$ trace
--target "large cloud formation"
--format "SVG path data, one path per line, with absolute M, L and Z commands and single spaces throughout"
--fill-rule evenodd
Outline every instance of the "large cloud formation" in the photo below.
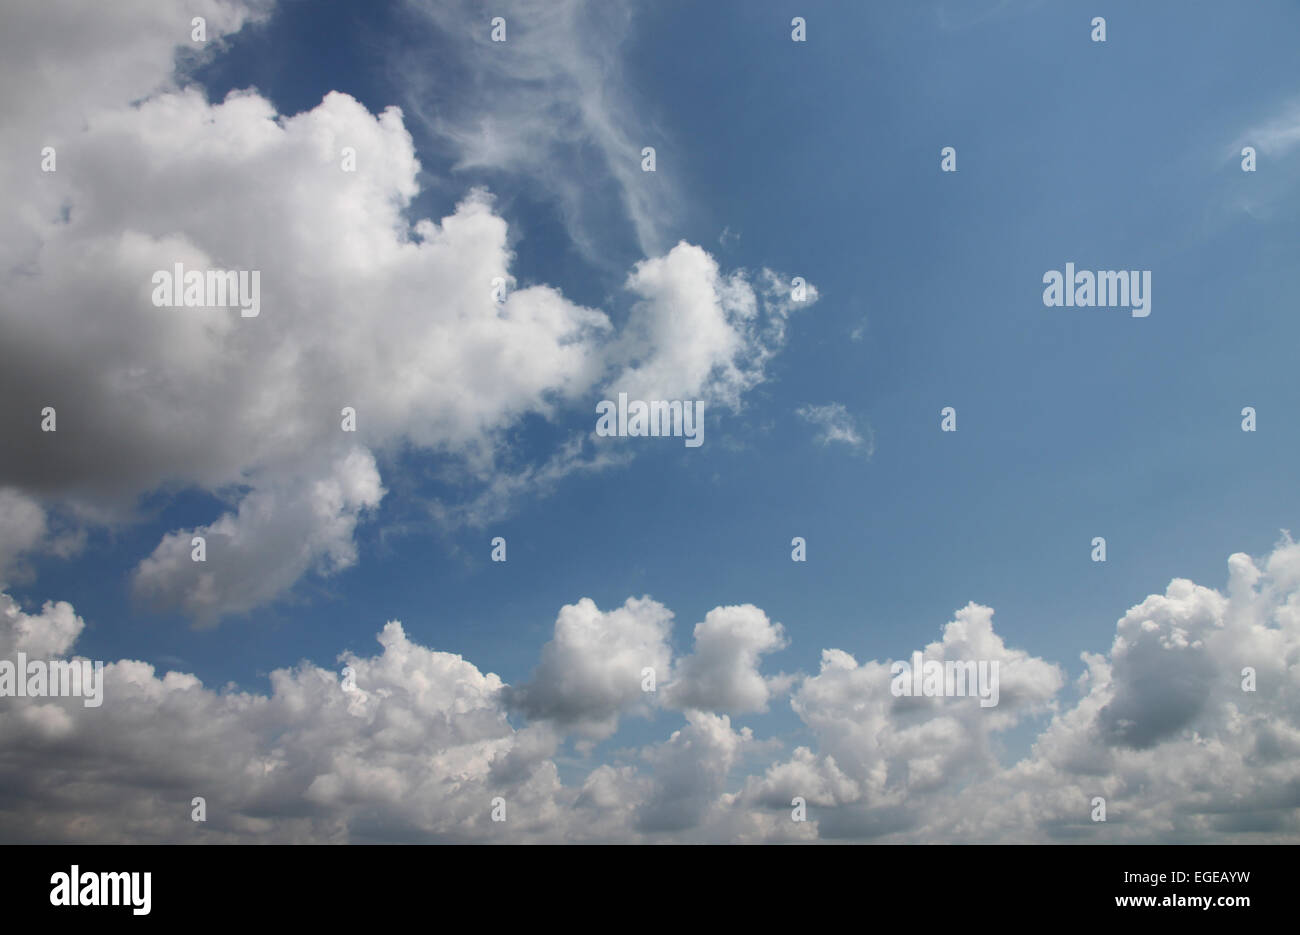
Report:
M 485 485 L 478 501 L 442 505 L 437 515 L 454 522 L 500 514 L 514 495 L 574 471 L 618 462 L 573 443 L 510 476 L 499 472 L 506 433 L 529 415 L 591 423 L 593 402 L 618 390 L 645 398 L 700 399 L 735 409 L 780 345 L 793 303 L 786 280 L 771 273 L 722 272 L 708 252 L 683 242 L 634 266 L 626 280 L 629 310 L 618 329 L 604 311 L 577 305 L 552 286 L 534 285 L 494 295 L 494 281 L 514 283 L 507 224 L 484 189 L 465 188 L 442 220 L 408 217 L 421 167 L 399 108 L 373 114 L 348 95 L 331 92 L 311 111 L 283 116 L 256 91 L 234 92 L 217 104 L 185 81 L 185 67 L 267 12 L 267 4 L 236 0 L 115 4 L 88 21 L 68 4 L 25 4 L 8 13 L 0 45 L 0 74 L 10 115 L 0 145 L 0 181 L 10 197 L 0 229 L 0 322 L 5 334 L 0 380 L 0 435 L 0 582 L 22 573 L 24 554 L 69 551 L 86 526 L 130 521 L 142 496 L 194 488 L 220 497 L 229 509 L 200 526 L 171 532 L 138 565 L 133 588 L 142 602 L 210 624 L 278 598 L 308 571 L 330 574 L 359 560 L 352 533 L 382 502 L 384 459 L 416 452 L 453 461 L 459 474 Z M 155 307 L 152 276 L 179 263 L 187 270 L 258 270 L 261 313 L 243 318 L 237 309 Z M 206 568 L 189 560 L 194 536 L 208 538 Z M 208 45 L 191 41 L 192 17 L 206 16 Z M 56 412 L 56 431 L 41 431 L 45 407 Z M 54 171 L 41 171 L 46 146 L 55 150 Z M 345 406 L 355 412 L 355 432 L 343 431 Z M 344 149 L 355 154 L 355 171 L 346 171 Z
M 376 656 L 340 655 L 338 673 L 309 663 L 271 673 L 269 694 L 203 686 L 196 677 L 125 659 L 106 665 L 103 706 L 86 709 L 77 698 L 5 698 L 0 706 L 0 838 L 9 841 L 1010 841 L 1177 842 L 1296 841 L 1300 829 L 1300 546 L 1286 538 L 1262 561 L 1231 555 L 1226 593 L 1179 578 L 1123 615 L 1108 653 L 1084 653 L 1086 669 L 1069 698 L 1061 667 L 1004 645 L 988 607 L 968 604 L 922 652 L 926 660 L 996 659 L 1001 671 L 999 705 L 983 708 L 975 697 L 894 697 L 889 664 L 826 649 L 818 674 L 797 677 L 790 700 L 810 741 L 786 752 L 733 719 L 786 689 L 783 680 L 758 673 L 758 657 L 784 640 L 784 631 L 753 606 L 717 607 L 696 627 L 694 652 L 674 660 L 667 642 L 671 612 L 647 597 L 603 613 L 588 599 L 562 609 L 532 680 L 516 689 L 458 656 L 415 645 L 395 621 L 383 627 Z M 556 764 L 563 744 L 613 735 L 622 715 L 681 707 L 682 724 L 664 740 L 597 764 L 566 785 Z M 28 614 L 6 596 L 0 599 L 0 655 L 69 656 L 84 623 L 65 602 Z M 998 757 L 998 735 L 1035 714 L 1048 718 L 1027 756 L 1007 766 Z M 658 665 L 675 673 L 666 686 L 644 692 L 642 665 Z M 207 822 L 192 821 L 192 797 L 206 798 Z M 1092 821 L 1096 797 L 1107 800 L 1106 822 Z M 794 798 L 806 802 L 807 821 L 794 821 Z
M 8 209 L 0 223 L 0 434 L 0 582 L 30 578 L 29 556 L 75 552 L 87 528 L 131 520 L 142 496 L 198 488 L 228 504 L 204 523 L 166 533 L 132 578 L 140 599 L 208 623 L 280 597 L 306 573 L 332 573 L 358 560 L 354 531 L 385 499 L 384 459 L 410 449 L 457 460 L 487 494 L 446 514 L 466 521 L 498 510 L 519 489 L 604 463 L 573 443 L 509 478 L 497 471 L 503 435 L 529 415 L 555 419 L 610 391 L 738 406 L 781 344 L 793 304 L 785 276 L 724 271 L 704 249 L 667 238 L 662 203 L 628 157 L 641 142 L 601 92 L 609 61 L 602 49 L 560 57 L 581 4 L 528 5 L 535 43 L 496 63 L 500 87 L 569 82 L 549 114 L 513 98 L 503 115 L 536 118 L 468 124 L 474 102 L 430 126 L 452 138 L 462 170 L 522 167 L 521 152 L 563 152 L 553 125 L 591 135 L 645 255 L 630 263 L 624 321 L 540 283 L 493 297 L 492 280 L 512 281 L 509 229 L 488 192 L 466 184 L 438 219 L 410 217 L 421 169 L 401 111 L 375 113 L 337 92 L 303 114 L 281 114 L 254 90 L 213 103 L 183 81 L 186 67 L 269 10 L 258 0 L 171 0 L 113 3 L 89 18 L 70 0 L 7 9 L 0 41 L 0 177 Z M 1060 666 L 1005 645 L 986 606 L 960 608 L 925 658 L 999 662 L 1000 704 L 984 709 L 975 698 L 895 698 L 889 664 L 826 647 L 816 675 L 763 672 L 763 657 L 789 644 L 793 631 L 750 604 L 716 607 L 695 625 L 692 652 L 673 655 L 670 610 L 647 596 L 604 611 L 586 598 L 561 609 L 530 680 L 510 686 L 461 657 L 412 643 L 397 621 L 383 626 L 374 656 L 340 655 L 340 672 L 307 662 L 272 672 L 268 690 L 203 685 L 195 676 L 124 658 L 106 665 L 103 705 L 88 709 L 78 698 L 0 697 L 0 839 L 7 841 L 1296 841 L 1300 830 L 1300 547 L 1287 539 L 1261 561 L 1233 554 L 1224 592 L 1179 579 L 1125 613 L 1108 652 L 1084 655 L 1086 671 L 1071 689 Z M 234 309 L 153 307 L 151 274 L 175 265 L 262 271 L 261 315 L 243 319 Z M 85 623 L 64 600 L 27 608 L 0 590 L 0 658 L 72 659 Z M 590 752 L 635 716 L 675 721 L 665 738 L 594 762 Z M 744 720 L 787 698 L 803 729 L 794 741 L 760 737 Z M 557 195 L 587 229 L 606 186 L 580 193 L 556 177 Z M 1002 738 L 1044 720 L 1028 755 L 1005 764 Z M 190 43 L 192 17 L 206 17 L 209 45 Z M 208 539 L 208 562 L 189 561 L 192 536 Z M 57 432 L 40 431 L 42 408 L 57 409 Z M 342 407 L 357 410 L 357 432 L 341 432 Z M 57 151 L 57 171 L 40 171 L 45 146 Z M 357 172 L 342 171 L 343 147 L 356 149 Z M 193 797 L 205 798 L 207 821 L 192 821 Z M 1107 800 L 1107 821 L 1091 820 L 1097 796 Z M 793 799 L 806 801 L 808 821 L 794 821 Z

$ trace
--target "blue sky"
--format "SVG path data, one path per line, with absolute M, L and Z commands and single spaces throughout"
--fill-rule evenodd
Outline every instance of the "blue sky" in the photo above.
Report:
M 1276 106 L 1287 75 L 1287 31 L 1218 16 L 1134 11 L 1105 46 L 1070 41 L 1082 9 L 1055 5 L 946 30 L 924 6 L 852 11 L 809 4 L 806 19 L 832 22 L 809 48 L 789 43 L 788 28 L 756 8 L 675 9 L 651 13 L 629 50 L 634 86 L 674 144 L 660 146 L 675 178 L 693 194 L 693 216 L 670 234 L 716 249 L 735 267 L 779 264 L 814 281 L 826 298 L 792 321 L 790 342 L 745 413 L 709 433 L 734 437 L 744 451 L 654 441 L 628 468 L 575 479 L 485 530 L 424 528 L 381 546 L 379 516 L 364 563 L 303 593 L 304 606 L 255 612 L 237 639 L 135 617 L 123 589 L 100 579 L 100 551 L 49 569 L 121 622 L 102 644 L 178 656 L 211 681 L 248 680 L 302 656 L 327 665 L 340 643 L 366 649 L 372 624 L 357 632 L 357 617 L 377 608 L 443 648 L 485 661 L 505 678 L 526 676 L 556 607 L 589 593 L 603 607 L 646 592 L 676 609 L 684 631 L 717 603 L 755 602 L 776 618 L 856 653 L 893 658 L 971 599 L 995 606 L 1001 628 L 1041 655 L 1068 660 L 1105 637 L 1119 612 L 1174 575 L 1215 583 L 1228 551 L 1262 552 L 1295 523 L 1300 497 L 1288 481 L 1300 438 L 1277 421 L 1300 404 L 1289 369 L 1299 338 L 1279 243 L 1296 236 L 1295 214 L 1263 226 L 1223 206 L 1252 182 L 1222 143 Z M 375 111 L 403 99 L 380 79 L 386 49 L 379 37 L 397 13 L 291 5 L 206 70 L 210 95 L 254 85 L 286 113 L 309 108 L 333 88 L 351 92 Z M 1082 268 L 1153 268 L 1155 314 L 1141 322 L 1109 309 L 1045 310 L 1040 275 L 1070 260 Z M 552 211 L 520 193 L 519 279 L 555 283 L 574 296 L 602 297 L 561 242 L 538 243 L 532 225 L 558 234 Z M 873 432 L 877 449 L 869 460 L 815 445 L 794 408 L 840 400 Z M 187 516 L 183 504 L 163 522 L 133 528 L 118 582 L 137 554 Z M 512 545 L 508 569 L 491 566 L 488 541 L 499 533 Z M 1240 432 L 1240 406 L 1255 405 L 1265 428 L 1254 437 Z M 772 660 L 791 669 L 815 666 L 813 648 Z M 789 562 L 792 535 L 810 540 L 808 567 Z M 939 434 L 940 408 L 958 408 L 959 433 Z M 958 148 L 956 176 L 938 173 L 942 146 Z M 1092 536 L 1107 536 L 1106 566 L 1090 561 Z M 741 234 L 733 245 L 714 247 L 723 226 Z M 1224 30 L 1178 29 L 1206 18 Z M 1056 62 L 1068 78 L 1042 74 Z M 574 412 L 575 427 L 596 417 Z
M 543 285 L 623 326 L 638 313 L 625 282 L 634 265 L 686 241 L 756 283 L 765 267 L 815 285 L 817 301 L 790 310 L 783 339 L 735 408 L 711 402 L 700 449 L 671 438 L 589 440 L 628 461 L 523 487 L 498 516 L 482 523 L 443 520 L 429 505 L 465 506 L 491 475 L 465 479 L 460 454 L 390 439 L 373 447 L 386 495 L 354 527 L 355 562 L 331 574 L 304 573 L 273 599 L 202 629 L 181 609 L 152 610 L 131 593 L 134 571 L 169 533 L 209 524 L 230 507 L 230 486 L 188 482 L 146 486 L 128 520 L 86 524 L 87 545 L 72 557 L 31 551 L 30 573 L 6 589 L 28 609 L 66 599 L 86 622 L 76 651 L 94 659 L 136 659 L 265 695 L 270 671 L 305 661 L 337 673 L 343 651 L 370 656 L 383 623 L 398 619 L 414 644 L 458 655 L 516 687 L 530 681 L 561 607 L 589 597 L 603 612 L 646 594 L 673 611 L 672 649 L 689 654 L 692 628 L 717 606 L 753 604 L 783 626 L 789 644 L 763 655 L 762 673 L 810 677 L 831 647 L 863 661 L 902 658 L 935 639 L 968 601 L 994 608 L 993 627 L 1006 644 L 1062 668 L 1059 704 L 1074 705 L 1082 653 L 1107 653 L 1125 612 L 1179 577 L 1222 591 L 1230 553 L 1266 556 L 1300 518 L 1293 269 L 1298 226 L 1295 45 L 1300 9 L 1287 3 L 1114 5 L 1004 2 L 627 4 L 627 17 L 574 4 L 572 31 L 598 62 L 616 61 L 602 101 L 628 143 L 656 147 L 657 172 L 617 171 L 599 137 L 523 139 L 524 155 L 475 165 L 458 130 L 547 94 L 565 62 L 529 88 L 478 70 L 461 34 L 415 4 L 282 3 L 227 37 L 175 83 L 198 85 L 214 108 L 233 90 L 255 89 L 282 117 L 311 112 L 331 90 L 349 94 L 372 114 L 400 106 L 420 167 L 418 192 L 401 210 L 407 221 L 450 216 L 472 188 L 486 187 L 508 229 L 516 289 Z M 1152 314 L 1134 319 L 1125 308 L 1045 308 L 1042 275 L 1070 261 L 1079 268 L 1152 270 Z M 591 433 L 600 386 L 549 412 L 505 420 L 496 439 L 496 471 L 540 467 L 573 435 Z M 651 719 L 629 716 L 589 754 L 565 737 L 555 753 L 563 782 L 578 785 L 601 762 L 628 763 L 681 724 L 679 712 L 659 709 Z M 784 696 L 730 720 L 782 745 L 769 764 L 817 738 Z M 1026 755 L 1054 710 L 1043 705 L 994 740 L 1004 767 Z M 822 443 L 800 408 L 839 404 L 863 443 Z M 474 53 L 508 55 L 534 41 L 524 4 L 506 43 Z M 1239 149 L 1259 147 L 1259 171 L 1241 172 Z M 429 293 L 404 312 L 417 317 L 446 299 Z M 508 562 L 489 561 L 492 536 L 507 538 Z M 808 42 L 791 42 L 791 16 L 807 19 Z M 791 537 L 807 539 L 808 562 L 791 562 Z M 1092 16 L 1107 17 L 1106 42 L 1089 40 Z M 958 431 L 940 432 L 942 407 L 956 407 Z M 1241 431 L 1241 407 L 1256 407 L 1258 432 Z M 957 172 L 940 172 L 942 147 L 956 147 Z M 1092 537 L 1106 537 L 1107 562 L 1090 560 Z M 62 493 L 44 491 L 42 504 L 59 517 Z

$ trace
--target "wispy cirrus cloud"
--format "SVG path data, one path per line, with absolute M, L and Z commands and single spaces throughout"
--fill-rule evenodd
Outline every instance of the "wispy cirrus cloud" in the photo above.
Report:
M 489 10 L 473 0 L 406 0 L 409 7 L 432 33 L 447 39 L 435 74 L 426 54 L 402 58 L 401 75 L 411 94 L 406 106 L 434 137 L 448 144 L 458 171 L 497 171 L 528 181 L 530 191 L 547 193 L 556 202 L 574 240 L 591 262 L 608 265 L 612 232 L 629 226 L 635 246 L 644 257 L 658 256 L 670 248 L 685 203 L 666 154 L 654 173 L 642 171 L 642 149 L 649 145 L 665 151 L 665 133 L 624 80 L 621 45 L 632 40 L 637 5 L 623 0 L 506 0 Z M 506 41 L 491 41 L 491 19 L 498 16 L 506 20 Z M 609 214 L 611 203 L 621 208 L 622 218 Z
M 808 405 L 799 408 L 796 413 L 799 417 L 817 428 L 816 442 L 824 446 L 835 444 L 841 444 L 870 456 L 874 451 L 874 442 L 869 428 L 859 429 L 854 418 L 843 404 L 833 402 L 822 405 Z

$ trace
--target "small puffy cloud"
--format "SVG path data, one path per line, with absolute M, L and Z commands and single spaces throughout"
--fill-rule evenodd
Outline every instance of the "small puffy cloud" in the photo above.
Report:
M 1216 665 L 1201 634 L 1219 625 L 1225 601 L 1218 593 L 1183 579 L 1174 580 L 1164 596 L 1152 596 L 1126 614 L 1118 623 L 1117 635 L 1111 649 L 1110 676 L 1114 689 L 1113 697 L 1098 711 L 1098 725 L 1109 744 L 1146 749 L 1175 734 L 1194 721 L 1210 696 L 1206 689 Z
M 17 652 L 23 652 L 35 657 L 56 657 L 67 653 L 84 628 L 84 622 L 75 613 L 71 605 L 64 601 L 47 601 L 39 614 L 29 614 L 23 611 L 18 603 L 9 594 L 0 592 L 0 658 L 10 657 Z
M 718 712 L 741 713 L 766 710 L 771 697 L 789 684 L 790 678 L 766 678 L 758 672 L 760 656 L 785 647 L 787 643 L 782 626 L 769 620 L 763 611 L 751 604 L 737 606 L 719 607 L 708 612 L 704 621 L 694 627 L 694 653 L 679 661 L 674 681 L 664 689 L 665 704 L 673 707 Z
M 655 695 L 642 690 L 644 668 L 654 669 L 656 682 L 670 671 L 671 661 L 670 636 L 673 615 L 665 606 L 649 598 L 628 599 L 622 607 L 603 613 L 590 598 L 586 598 L 562 608 L 556 620 L 553 638 L 543 647 L 539 665 L 528 682 L 508 692 L 510 704 L 531 719 L 553 721 L 595 741 L 613 735 L 623 714 L 648 713 Z
M 740 270 L 724 278 L 715 259 L 701 248 L 682 241 L 666 254 L 639 262 L 626 281 L 626 288 L 641 299 L 634 305 L 620 337 L 609 352 L 617 373 L 605 384 L 609 393 L 626 392 L 631 399 L 695 398 L 737 409 L 742 394 L 764 379 L 764 365 L 785 341 L 785 322 L 796 305 L 816 302 L 817 290 L 809 284 L 804 302 L 794 303 L 789 291 L 769 269 L 753 279 Z
M 362 513 L 377 507 L 384 493 L 372 454 L 356 448 L 331 466 L 327 475 L 306 483 L 256 488 L 241 500 L 237 513 L 227 513 L 210 525 L 169 533 L 137 568 L 133 583 L 135 596 L 159 609 L 179 609 L 200 624 L 214 624 L 224 615 L 246 612 L 283 594 L 310 568 L 329 575 L 355 564 L 357 556 L 352 534 Z M 204 561 L 194 561 L 194 537 L 203 538 Z

